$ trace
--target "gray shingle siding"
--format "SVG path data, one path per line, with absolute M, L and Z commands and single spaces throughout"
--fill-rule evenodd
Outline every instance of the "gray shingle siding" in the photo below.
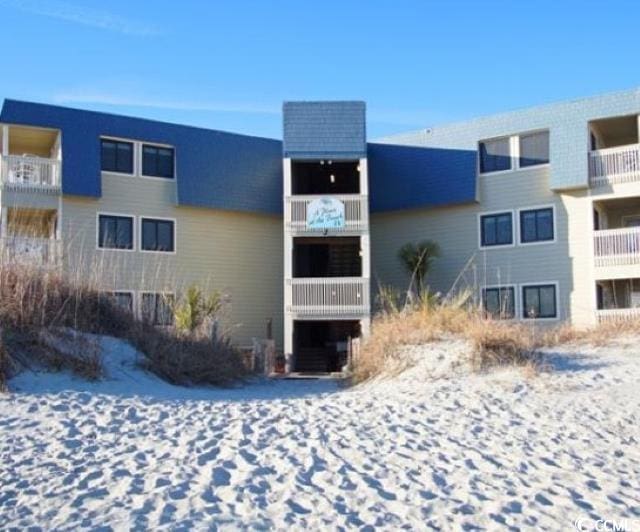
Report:
M 356 101 L 336 102 L 284 102 L 283 107 L 283 148 L 284 156 L 295 159 L 320 159 L 324 158 L 343 159 L 356 159 L 366 157 L 367 150 L 366 143 L 366 130 L 365 103 Z
M 540 129 L 548 129 L 550 133 L 550 162 L 551 166 L 550 185 L 551 190 L 563 190 L 588 187 L 588 160 L 589 140 L 588 123 L 593 120 L 608 117 L 636 114 L 640 111 L 640 89 L 625 91 L 582 99 L 539 106 L 406 133 L 383 138 L 379 142 L 417 146 L 424 146 L 477 151 L 478 141 L 485 139 Z

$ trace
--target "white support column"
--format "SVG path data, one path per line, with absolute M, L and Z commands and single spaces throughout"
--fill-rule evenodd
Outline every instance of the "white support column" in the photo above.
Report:
M 9 153 L 9 125 L 1 125 L 2 143 L 0 147 L 0 169 L 0 183 L 2 183 L 5 178 L 4 172 L 8 172 L 8 169 L 5 170 L 7 162 L 3 160 Z M 1 188 L 0 189 L 0 237 L 5 238 L 7 230 L 7 210 L 4 205 Z
M 367 317 L 360 320 L 360 328 L 361 336 L 364 340 L 365 339 L 369 336 L 370 332 L 370 325 L 371 321 L 370 317 Z
M 293 318 L 290 313 L 285 312 L 284 319 L 284 344 L 285 366 L 285 373 L 291 373 L 294 367 L 293 360 L 293 332 L 294 327 Z
M 7 237 L 8 219 L 8 211 L 5 205 L 2 205 L 0 209 L 0 215 L 1 219 L 0 224 L 0 236 L 3 240 Z
M 360 188 L 360 194 L 363 195 L 368 196 L 368 163 L 366 158 L 362 158 L 359 160 Z
M 369 225 L 370 218 L 367 213 L 367 227 L 365 232 L 361 236 L 360 240 L 361 244 L 362 272 L 363 277 L 371 280 L 371 257 Z M 360 174 L 360 195 L 369 196 L 368 177 L 368 161 L 366 157 L 359 160 Z M 367 316 L 360 320 L 361 336 L 364 338 L 368 337 L 370 332 L 370 316 Z M 368 201 L 367 203 L 367 212 L 369 208 Z M 371 285 L 369 289 L 371 292 Z
M 288 373 L 292 371 L 293 367 L 293 317 L 287 310 L 292 301 L 292 290 L 290 282 L 293 271 L 293 239 L 290 230 L 287 226 L 287 222 L 290 218 L 289 207 L 287 199 L 291 194 L 292 186 L 292 167 L 290 158 L 283 158 L 283 177 L 284 181 L 283 185 L 284 217 L 283 223 L 284 229 L 284 244 L 283 248 L 284 252 L 284 284 L 283 288 L 284 292 L 284 342 L 285 372 Z
M 360 236 L 360 245 L 362 264 L 362 277 L 369 279 L 371 278 L 371 268 L 370 245 L 370 235 L 368 232 Z
M 2 125 L 2 145 L 1 150 L 2 148 L 1 155 L 6 157 L 9 153 L 9 126 L 7 125 Z

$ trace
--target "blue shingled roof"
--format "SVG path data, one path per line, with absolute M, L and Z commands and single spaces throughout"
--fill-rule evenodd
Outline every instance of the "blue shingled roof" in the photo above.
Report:
M 296 159 L 356 159 L 366 157 L 366 116 L 365 103 L 360 101 L 333 101 L 331 102 L 284 102 L 283 107 L 283 138 L 284 156 Z
M 101 197 L 100 148 L 99 138 L 104 135 L 173 145 L 176 151 L 178 201 L 180 205 L 277 214 L 282 212 L 282 165 L 283 143 L 276 140 L 166 123 L 157 121 L 6 99 L 0 114 L 0 122 L 61 129 L 63 138 L 63 190 L 65 194 L 93 197 Z M 305 152 L 309 158 L 369 158 L 370 208 L 372 212 L 463 203 L 475 200 L 476 151 L 386 144 L 367 144 L 365 140 L 364 107 L 363 102 L 290 102 L 285 104 L 285 135 L 288 128 L 300 128 L 309 136 L 295 141 L 295 146 L 322 151 Z M 329 138 L 326 133 L 338 125 L 341 132 L 336 138 Z M 295 153 L 301 159 L 303 152 L 287 153 L 285 141 L 285 156 Z M 311 135 L 314 128 L 319 136 L 315 142 Z M 306 126 L 301 122 L 304 115 L 311 125 Z M 296 118 L 287 122 L 287 116 Z
M 370 192 L 370 208 L 372 212 L 387 211 L 423 207 L 433 207 L 472 202 L 476 200 L 476 167 L 477 155 L 475 150 L 466 150 L 369 143 L 368 149 L 369 186 Z
M 5 99 L 0 116 L 1 122 L 61 129 L 63 153 L 63 192 L 67 194 L 94 197 L 101 197 L 100 158 L 100 136 L 104 135 L 173 145 L 176 150 L 176 162 L 178 201 L 180 205 L 272 213 L 282 213 L 282 145 L 281 141 L 123 116 Z

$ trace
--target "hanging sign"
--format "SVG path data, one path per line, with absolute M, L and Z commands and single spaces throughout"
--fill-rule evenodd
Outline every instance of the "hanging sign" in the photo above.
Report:
M 311 200 L 307 207 L 307 229 L 321 229 L 319 230 L 344 228 L 345 224 L 345 207 L 343 202 L 335 198 L 327 197 Z

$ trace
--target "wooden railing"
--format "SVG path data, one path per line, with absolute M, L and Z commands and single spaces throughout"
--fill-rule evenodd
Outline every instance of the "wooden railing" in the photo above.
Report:
M 622 322 L 632 320 L 640 319 L 640 308 L 617 308 L 615 309 L 605 309 L 596 311 L 597 322 L 601 323 Z
M 287 280 L 287 299 L 286 303 L 288 311 L 306 315 L 325 316 L 358 315 L 369 314 L 370 308 L 369 278 L 341 277 L 339 278 L 296 278 Z
M 599 267 L 608 266 L 621 266 L 640 263 L 640 227 L 626 228 L 594 231 L 594 248 L 595 266 Z
M 593 151 L 589 153 L 589 169 L 590 185 L 595 187 L 599 186 L 640 181 L 640 144 L 634 144 Z
M 19 237 L 10 237 L 0 239 L 1 258 L 4 263 L 16 263 L 22 265 L 50 267 L 60 265 L 62 256 L 62 244 L 60 240 L 43 238 Z
M 24 190 L 49 191 L 59 191 L 61 182 L 60 177 L 60 161 L 56 160 L 30 156 L 7 155 L 2 157 L 0 161 L 0 174 L 2 185 L 13 188 Z
M 327 196 L 342 202 L 345 209 L 345 225 L 341 228 L 333 228 L 328 231 L 332 233 L 339 232 L 354 232 L 363 231 L 368 229 L 368 197 L 363 195 L 353 194 L 345 194 L 343 195 L 333 195 Z M 317 195 L 298 195 L 287 197 L 285 201 L 285 223 L 287 228 L 291 231 L 297 233 L 316 233 L 323 231 L 320 229 L 315 229 L 307 227 L 307 210 L 309 203 L 323 196 Z

